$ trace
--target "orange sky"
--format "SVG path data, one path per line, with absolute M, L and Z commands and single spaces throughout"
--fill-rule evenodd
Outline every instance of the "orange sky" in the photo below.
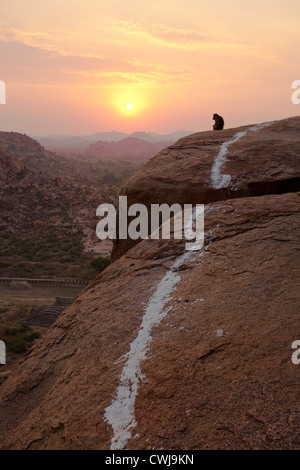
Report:
M 1 130 L 12 130 L 37 135 L 54 134 L 90 134 L 95 132 L 115 130 L 129 132 L 141 130 L 166 133 L 181 129 L 194 131 L 212 129 L 212 113 L 224 115 L 226 127 L 230 127 L 299 115 L 300 106 L 291 103 L 292 82 L 300 78 L 300 0 L 175 0 L 108 0 L 1 0 L 0 41 L 0 80 L 5 81 L 7 89 L 6 105 L 0 105 Z M 125 109 L 128 103 L 132 104 L 132 110 Z

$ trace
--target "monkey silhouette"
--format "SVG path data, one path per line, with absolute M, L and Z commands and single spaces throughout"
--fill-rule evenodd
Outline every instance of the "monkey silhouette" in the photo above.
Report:
M 214 114 L 213 117 L 214 122 L 215 120 L 215 124 L 213 126 L 213 130 L 222 130 L 224 127 L 224 121 L 223 117 L 217 114 Z

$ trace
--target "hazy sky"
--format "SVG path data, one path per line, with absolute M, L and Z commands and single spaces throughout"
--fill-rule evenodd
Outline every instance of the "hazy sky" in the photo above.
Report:
M 108 0 L 1 0 L 0 39 L 0 80 L 6 81 L 7 104 L 0 106 L 0 130 L 13 130 L 37 135 L 54 134 L 89 134 L 99 131 L 117 130 L 127 132 L 141 130 L 165 133 L 180 129 L 195 131 L 212 129 L 212 113 L 224 115 L 226 127 L 272 120 L 300 114 L 300 106 L 291 103 L 292 82 L 300 78 L 300 0 Z M 127 111 L 126 104 L 132 104 L 132 109 Z

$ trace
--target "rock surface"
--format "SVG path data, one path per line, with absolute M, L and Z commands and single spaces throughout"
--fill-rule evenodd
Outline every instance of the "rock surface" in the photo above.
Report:
M 221 132 L 203 132 L 190 135 L 181 139 L 175 144 L 162 151 L 124 183 L 120 191 L 120 195 L 127 196 L 129 206 L 137 202 L 145 205 L 166 203 L 170 205 L 175 203 L 184 204 L 204 204 L 230 198 L 281 193 L 300 190 L 300 171 L 299 167 L 300 147 L 300 117 L 295 117 L 261 126 L 248 126 L 235 129 L 228 129 Z M 112 254 L 112 259 L 116 259 L 137 243 L 129 239 L 116 241 Z M 236 136 L 241 138 L 228 146 L 228 153 L 223 159 L 221 154 L 223 142 L 229 142 Z
M 0 147 L 0 180 L 2 184 L 8 179 L 12 179 L 17 178 L 17 176 L 21 173 L 24 168 L 24 165 L 19 161 L 17 157 L 10 156 L 6 155 L 2 147 Z
M 4 449 L 300 449 L 299 390 L 300 367 L 291 362 L 293 340 L 300 339 L 299 322 L 299 213 L 300 193 L 289 187 L 277 195 L 274 186 L 270 194 L 255 196 L 247 194 L 249 182 L 262 181 L 290 180 L 299 175 L 299 118 L 294 118 L 245 136 L 235 144 L 235 161 L 230 172 L 232 182 L 241 192 L 236 199 L 227 187 L 229 198 L 206 203 L 205 216 L 205 247 L 198 252 L 187 252 L 182 240 L 144 240 L 128 251 L 111 265 L 81 293 L 72 305 L 66 309 L 42 339 L 34 345 L 0 389 L 0 432 Z M 163 202 L 180 202 L 177 197 L 185 187 L 196 187 L 200 169 L 207 168 L 203 183 L 193 201 L 199 203 L 200 194 L 210 194 L 204 180 L 211 175 L 212 159 L 222 143 L 232 138 L 237 130 L 229 130 L 222 133 L 205 133 L 191 136 L 152 160 L 153 169 L 162 159 L 166 170 L 161 178 L 151 178 L 151 164 L 146 166 L 143 183 L 141 171 L 128 183 L 133 199 L 135 178 L 137 198 L 152 183 L 152 195 L 169 194 L 171 199 Z M 207 163 L 180 153 L 191 139 Z M 242 157 L 252 145 L 253 177 L 249 177 L 250 165 Z M 211 139 L 215 152 L 210 151 L 210 165 L 203 142 Z M 278 134 L 277 152 L 270 151 L 265 139 L 275 140 Z M 230 159 L 223 172 L 229 174 Z M 173 181 L 173 200 L 170 190 Z M 260 174 L 259 164 L 265 168 Z

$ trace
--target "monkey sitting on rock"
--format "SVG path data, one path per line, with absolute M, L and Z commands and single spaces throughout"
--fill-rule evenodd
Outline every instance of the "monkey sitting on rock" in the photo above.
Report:
M 224 119 L 220 116 L 218 114 L 214 114 L 213 117 L 214 122 L 215 120 L 215 124 L 213 126 L 213 130 L 222 130 L 224 127 Z

